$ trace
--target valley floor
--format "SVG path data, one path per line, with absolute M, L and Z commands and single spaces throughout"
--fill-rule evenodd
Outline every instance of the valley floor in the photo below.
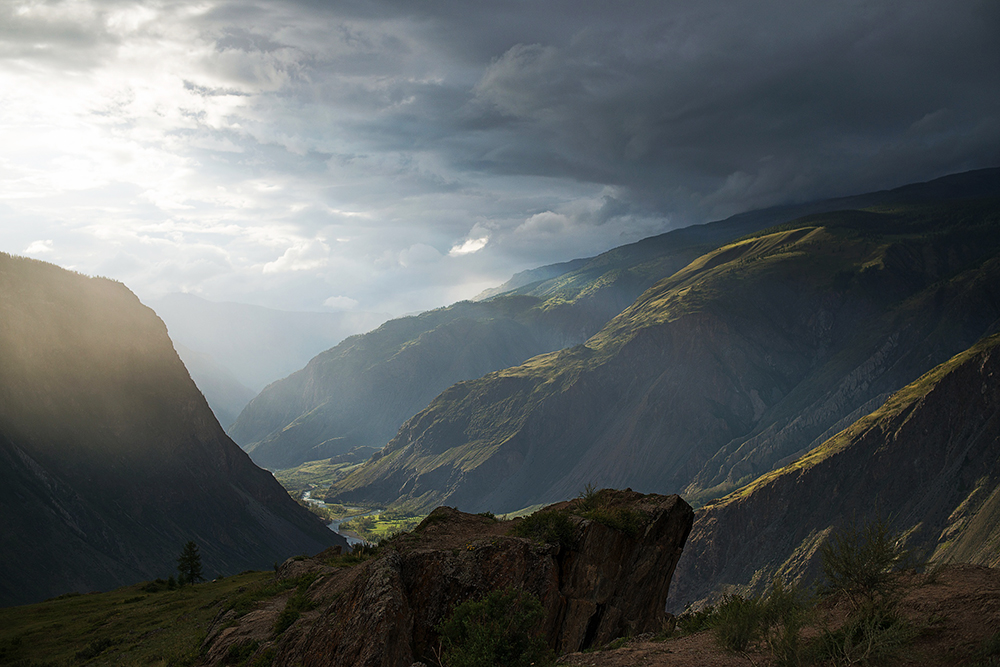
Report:
M 934 576 L 913 575 L 908 582 L 909 590 L 902 602 L 902 611 L 920 631 L 914 642 L 886 664 L 896 667 L 936 667 L 1000 665 L 1000 570 L 971 565 L 951 565 Z M 768 656 L 762 652 L 745 657 L 725 652 L 717 644 L 713 632 L 707 630 L 695 634 L 658 641 L 639 636 L 617 649 L 566 655 L 559 660 L 559 664 L 593 667 L 745 667 L 770 664 Z M 835 627 L 843 617 L 843 609 L 821 605 L 818 619 L 804 634 L 818 636 L 824 623 Z

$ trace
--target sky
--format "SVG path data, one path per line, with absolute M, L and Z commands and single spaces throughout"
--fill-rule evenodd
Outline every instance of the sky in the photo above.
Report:
M 595 1 L 295 0 L 88 0 L 32 1 L 0 0 L 0 250 L 123 281 L 144 300 L 174 292 L 290 310 L 354 310 L 403 314 L 466 299 L 524 269 L 594 254 L 647 236 L 769 205 L 873 191 L 1000 163 L 1000 3 L 990 0 L 804 2 L 800 0 Z

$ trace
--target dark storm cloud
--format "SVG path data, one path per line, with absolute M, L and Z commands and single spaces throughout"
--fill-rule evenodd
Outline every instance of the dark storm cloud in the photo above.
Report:
M 887 186 L 996 162 L 1000 143 L 1000 24 L 996 2 L 891 2 L 811 3 L 792 2 L 516 3 L 384 3 L 299 5 L 320 13 L 406 22 L 406 33 L 440 55 L 432 69 L 445 76 L 442 84 L 402 84 L 382 92 L 384 109 L 393 95 L 415 99 L 404 112 L 386 115 L 355 128 L 387 148 L 435 145 L 458 170 L 568 178 L 626 188 L 637 204 L 654 211 L 686 210 L 696 217 L 724 213 L 752 206 Z M 461 77 L 480 68 L 473 84 Z

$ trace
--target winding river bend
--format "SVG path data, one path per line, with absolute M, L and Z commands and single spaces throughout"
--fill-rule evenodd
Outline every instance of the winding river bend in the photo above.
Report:
M 349 545 L 353 547 L 358 544 L 366 544 L 365 540 L 361 539 L 350 534 L 341 533 L 339 529 L 342 523 L 360 517 L 378 514 L 378 510 L 369 511 L 332 521 L 328 524 L 328 528 L 346 539 Z M 323 501 L 311 498 L 311 491 L 307 491 L 303 493 L 302 500 L 312 505 L 325 508 L 328 505 Z

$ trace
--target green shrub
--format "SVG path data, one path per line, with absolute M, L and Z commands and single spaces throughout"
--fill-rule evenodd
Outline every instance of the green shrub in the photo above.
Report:
M 510 535 L 527 538 L 546 543 L 556 543 L 567 548 L 575 546 L 576 534 L 576 526 L 566 513 L 555 511 L 541 511 L 528 516 L 516 522 L 509 531 Z
M 277 652 L 273 646 L 269 646 L 261 652 L 261 654 L 252 662 L 252 667 L 271 667 L 276 656 Z
M 577 506 L 579 510 L 585 512 L 596 508 L 600 500 L 600 493 L 593 485 L 588 483 L 585 488 L 578 496 L 579 502 Z
M 744 655 L 754 648 L 765 646 L 778 666 L 794 666 L 800 663 L 803 648 L 800 639 L 800 632 L 805 623 L 810 604 L 802 590 L 797 587 L 784 585 L 781 579 L 776 578 L 767 594 L 759 597 L 746 597 L 736 594 L 727 595 L 714 611 L 702 621 L 714 629 L 719 646 L 731 652 Z
M 763 619 L 762 600 L 758 598 L 749 598 L 735 593 L 724 597 L 722 602 L 718 605 L 712 626 L 715 632 L 718 644 L 724 649 L 731 652 L 742 654 L 747 652 L 761 637 L 761 628 Z
M 881 601 L 873 603 L 867 603 L 847 618 L 842 626 L 835 631 L 825 631 L 820 641 L 820 656 L 838 666 L 875 663 L 884 661 L 898 654 L 903 647 L 916 637 L 918 631 L 901 614 L 894 603 Z
M 890 529 L 888 521 L 879 518 L 862 527 L 853 522 L 841 531 L 832 535 L 821 547 L 820 551 L 823 573 L 827 581 L 825 588 L 829 593 L 842 592 L 848 596 L 855 608 L 873 604 L 895 596 L 899 591 L 897 571 L 907 562 L 908 554 L 899 545 L 899 535 Z
M 539 631 L 546 615 L 539 599 L 525 590 L 511 587 L 492 591 L 481 600 L 465 602 L 455 607 L 449 618 L 434 628 L 441 638 L 440 664 L 444 667 L 521 667 L 550 665 L 555 661 Z
M 716 607 L 711 605 L 697 611 L 685 611 L 676 617 L 676 629 L 685 635 L 692 634 L 711 628 L 716 616 Z

